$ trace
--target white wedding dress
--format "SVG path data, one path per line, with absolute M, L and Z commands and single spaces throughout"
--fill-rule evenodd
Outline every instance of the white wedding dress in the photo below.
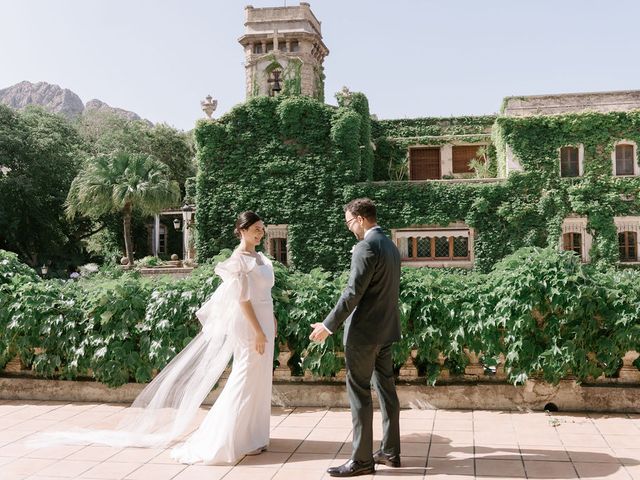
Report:
M 195 314 L 204 328 L 140 393 L 118 426 L 112 430 L 79 429 L 59 432 L 45 432 L 31 442 L 40 446 L 64 443 L 84 444 L 95 443 L 116 446 L 156 447 L 169 445 L 184 434 L 193 421 L 201 404 L 233 357 L 231 373 L 220 395 L 200 426 L 182 443 L 172 450 L 172 457 L 182 463 L 226 464 L 235 462 L 245 454 L 269 445 L 269 435 L 272 377 L 275 330 L 271 292 L 274 281 L 272 264 L 267 257 L 260 253 L 258 258 L 235 251 L 230 258 L 216 266 L 215 271 L 224 281 Z M 264 355 L 255 350 L 255 332 L 240 310 L 240 302 L 249 299 L 267 339 Z

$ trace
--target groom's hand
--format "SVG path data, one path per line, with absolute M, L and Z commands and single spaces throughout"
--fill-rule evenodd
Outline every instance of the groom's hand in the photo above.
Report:
M 309 337 L 309 339 L 315 342 L 323 342 L 329 335 L 328 330 L 324 327 L 323 323 L 315 323 L 310 325 L 313 329 L 313 330 Z

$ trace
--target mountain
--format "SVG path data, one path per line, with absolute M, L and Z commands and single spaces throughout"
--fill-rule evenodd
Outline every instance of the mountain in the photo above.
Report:
M 77 94 L 68 89 L 64 89 L 57 85 L 42 82 L 34 83 L 24 81 L 4 89 L 0 89 L 0 103 L 15 109 L 22 109 L 29 105 L 40 105 L 50 112 L 60 114 L 69 119 L 74 119 L 86 113 L 93 111 L 110 111 L 131 120 L 142 120 L 138 114 L 127 110 L 113 107 L 97 99 L 91 100 L 85 105 Z

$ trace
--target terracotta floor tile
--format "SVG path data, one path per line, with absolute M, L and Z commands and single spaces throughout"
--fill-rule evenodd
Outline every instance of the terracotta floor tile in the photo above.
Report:
M 476 459 L 507 460 L 516 460 L 521 461 L 520 449 L 516 446 L 496 445 L 480 445 L 476 444 L 474 448 L 474 454 Z
M 167 448 L 160 452 L 159 454 L 152 458 L 146 463 L 153 464 L 176 464 L 177 462 L 171 456 L 172 448 Z
M 83 461 L 62 460 L 51 464 L 45 468 L 37 472 L 39 475 L 69 478 L 73 478 L 79 476 L 91 468 L 97 465 L 97 462 Z
M 67 460 L 78 460 L 99 461 L 99 462 L 107 460 L 123 450 L 124 449 L 118 447 L 98 446 L 91 445 L 82 448 L 67 457 Z
M 248 467 L 261 467 L 280 468 L 287 460 L 291 455 L 290 453 L 276 452 L 263 452 L 261 455 L 245 456 L 238 464 L 239 466 Z
M 293 468 L 298 469 L 326 470 L 331 464 L 333 460 L 333 455 L 328 454 L 308 453 L 293 453 L 288 459 L 282 468 L 285 469 Z
M 422 432 L 411 432 L 411 431 L 403 433 L 401 429 L 401 442 L 412 443 L 430 443 L 432 438 L 434 435 L 426 431 Z
M 325 428 L 315 427 L 306 438 L 306 440 L 334 441 L 344 442 L 351 432 L 351 428 Z
M 0 417 L 0 431 L 7 429 L 9 429 L 15 425 L 19 424 L 20 423 L 24 421 L 20 419 L 14 419 L 9 415 L 7 416 Z
M 190 465 L 171 480 L 218 480 L 224 477 L 230 471 L 232 467 L 228 466 L 212 466 Z
M 518 434 L 517 438 L 520 445 L 526 445 L 549 446 L 563 446 L 563 442 L 559 436 L 552 433 L 542 434 L 541 432 L 536 434 Z
M 24 456 L 38 448 L 26 445 L 22 440 L 11 443 L 5 445 L 0 448 L 0 456 L 16 457 L 20 457 Z
M 111 480 L 120 480 L 124 478 L 129 474 L 141 467 L 143 465 L 139 463 L 109 462 L 106 462 L 98 464 L 81 474 L 80 478 L 100 479 Z
M 0 445 L 6 445 L 8 444 L 24 438 L 30 433 L 23 430 L 16 430 L 12 429 L 7 429 L 0 431 Z
M 605 435 L 609 434 L 620 435 L 627 435 L 640 434 L 640 428 L 639 430 L 631 419 L 616 419 L 616 422 L 604 422 L 594 421 L 594 427 L 597 428 L 598 432 Z
M 36 449 L 26 454 L 25 457 L 29 458 L 60 459 L 64 459 L 68 457 L 76 452 L 85 448 L 84 446 L 78 445 L 58 445 L 60 446 L 55 446 Z M 83 458 L 83 460 L 89 460 L 91 459 Z
M 640 480 L 640 464 L 636 465 L 629 466 L 629 465 L 625 466 L 625 470 L 630 476 L 633 480 Z
M 475 459 L 476 475 L 487 475 L 512 478 L 525 478 L 525 473 L 523 463 L 521 460 L 501 460 Z
M 422 443 L 407 443 L 401 442 L 401 456 L 416 457 L 427 457 L 429 449 L 429 445 Z
M 497 424 L 498 420 L 491 421 L 477 421 L 473 423 L 473 428 L 474 432 L 498 432 L 515 433 L 515 427 L 510 422 L 506 421 L 502 423 L 498 423 Z
M 428 460 L 426 474 L 429 479 L 429 475 L 438 474 L 465 475 L 474 475 L 474 459 L 462 459 L 456 460 L 430 457 Z
M 280 423 L 279 427 L 315 427 L 320 421 L 320 417 L 310 417 L 300 416 L 296 417 L 292 416 L 289 416 Z
M 640 465 L 640 448 L 624 448 L 620 449 L 615 447 L 613 450 L 614 454 L 619 460 L 622 464 L 627 465 Z M 636 446 L 640 447 L 640 443 Z
M 34 459 L 18 458 L 1 466 L 1 471 L 3 475 L 10 475 L 20 474 L 25 477 L 37 473 L 51 465 L 57 462 L 56 460 L 46 459 Z
M 429 452 L 429 457 L 440 458 L 463 459 L 474 458 L 474 446 L 462 447 L 458 447 L 447 444 L 434 444 L 436 443 L 430 445 Z
M 304 440 L 296 450 L 297 453 L 315 453 L 330 454 L 334 455 L 338 453 L 342 447 L 345 442 L 334 442 L 318 440 Z
M 604 478 L 612 480 L 616 480 L 621 479 L 630 480 L 630 476 L 626 469 L 620 465 L 603 463 L 587 463 L 577 462 L 573 464 L 581 478 L 589 478 L 593 479 Z
M 109 458 L 109 462 L 120 462 L 143 463 L 149 462 L 152 459 L 161 453 L 165 449 L 153 448 L 138 448 L 130 447 L 122 449 L 122 450 Z
M 270 433 L 270 438 L 293 439 L 298 439 L 302 440 L 306 438 L 311 432 L 312 428 L 308 427 L 287 427 L 279 426 Z
M 169 480 L 171 479 L 185 469 L 188 465 L 177 464 L 173 465 L 159 464 L 145 464 L 127 475 L 125 478 L 132 480 Z
M 619 464 L 620 462 L 613 450 L 608 448 L 586 447 L 568 447 L 567 452 L 570 458 L 574 463 L 578 462 L 591 463 L 610 463 Z
M 474 439 L 475 443 L 480 444 L 489 444 L 508 445 L 517 446 L 518 441 L 517 437 L 515 433 L 497 432 L 474 432 Z
M 224 480 L 271 480 L 278 470 L 275 468 L 266 468 L 244 467 L 235 467 L 224 476 Z
M 605 448 L 609 446 L 605 440 L 601 435 L 589 435 L 561 434 L 560 437 L 563 443 L 567 447 L 589 447 L 598 447 Z
M 268 448 L 268 451 L 277 452 L 294 452 L 303 441 L 304 440 L 298 439 L 291 439 L 271 438 Z
M 379 470 L 389 470 L 389 475 L 391 476 L 393 471 L 399 475 L 404 472 L 408 474 L 412 472 L 415 473 L 417 468 L 422 471 L 422 474 L 424 474 L 427 461 L 427 457 L 421 456 L 409 456 L 401 455 L 401 467 L 400 469 L 383 465 L 378 465 L 375 467 Z
M 446 443 L 457 444 L 461 443 L 472 444 L 473 442 L 473 432 L 469 431 L 443 430 L 433 431 L 432 443 Z
M 273 480 L 320 480 L 325 476 L 326 472 L 325 470 L 301 469 L 292 469 L 282 470 L 278 471 L 273 478 Z
M 439 474 L 433 474 L 427 473 L 425 480 L 473 480 L 476 478 L 473 474 L 467 475 L 461 475 Z
M 432 431 L 434 423 L 432 419 L 424 419 L 419 418 L 415 419 L 400 419 L 400 432 L 408 430 L 415 431 Z M 447 422 L 443 421 L 438 423 L 443 427 L 441 428 L 446 428 Z M 451 429 L 455 431 L 455 428 Z
M 559 462 L 537 461 L 529 461 L 525 460 L 524 462 L 526 475 L 530 478 L 540 479 L 547 478 L 559 478 L 572 479 L 579 478 L 571 462 Z
M 631 435 L 623 435 L 605 434 L 604 437 L 605 440 L 608 445 L 613 448 L 623 448 L 640 447 L 639 441 L 640 437 L 640 430 L 637 434 Z
M 571 460 L 564 446 L 545 446 L 521 445 L 520 448 L 521 455 L 525 461 L 562 461 L 566 462 Z
M 434 423 L 433 430 L 453 430 L 472 431 L 474 428 L 474 423 L 470 420 L 455 421 L 453 420 L 450 421 L 437 419 Z M 414 426 L 409 421 L 406 427 L 415 430 Z

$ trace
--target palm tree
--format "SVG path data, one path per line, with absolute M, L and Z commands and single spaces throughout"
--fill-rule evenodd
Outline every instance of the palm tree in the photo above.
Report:
M 170 173 L 167 166 L 149 155 L 121 153 L 96 157 L 89 160 L 72 182 L 65 204 L 67 217 L 72 218 L 79 213 L 92 217 L 96 217 L 111 212 L 120 212 L 123 216 L 125 247 L 129 265 L 133 265 L 133 253 L 131 233 L 131 218 L 134 209 L 149 215 L 156 214 L 166 207 L 180 203 L 180 190 L 177 182 L 170 179 Z

